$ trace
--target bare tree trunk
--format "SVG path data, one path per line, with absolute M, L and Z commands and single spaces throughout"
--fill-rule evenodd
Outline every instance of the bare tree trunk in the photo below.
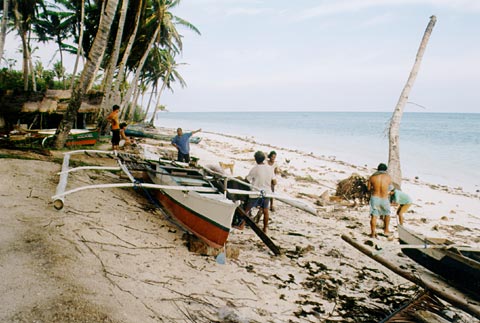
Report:
M 390 121 L 389 136 L 389 159 L 388 164 L 389 173 L 392 178 L 393 183 L 401 187 L 402 176 L 400 160 L 400 153 L 399 136 L 400 124 L 404 108 L 408 100 L 408 96 L 416 78 L 430 35 L 436 22 L 436 17 L 431 15 L 430 21 L 426 29 L 419 48 L 417 52 L 416 59 L 406 84 L 401 94 Z
M 75 86 L 66 112 L 56 132 L 55 148 L 60 149 L 64 147 L 68 135 L 71 130 L 83 97 L 86 92 L 89 85 L 93 80 L 106 48 L 111 26 L 119 0 L 109 0 L 102 14 L 101 23 L 99 27 L 80 78 L 79 83 Z
M 70 90 L 74 90 L 73 89 L 75 82 L 75 78 L 77 71 L 79 60 L 80 58 L 83 54 L 83 49 L 82 42 L 83 44 L 84 25 L 85 7 L 84 0 L 82 0 L 81 3 L 81 16 L 80 20 L 78 48 L 77 54 L 76 58 L 72 75 L 72 78 L 70 86 Z
M 2 60 L 3 56 L 5 42 L 7 27 L 7 20 L 8 14 L 9 0 L 4 0 L 3 3 L 3 12 L 1 25 L 0 34 L 0 61 Z

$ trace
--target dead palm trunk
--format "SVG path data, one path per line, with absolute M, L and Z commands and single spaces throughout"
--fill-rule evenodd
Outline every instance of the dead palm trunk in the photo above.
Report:
M 67 110 L 56 132 L 55 148 L 60 149 L 64 147 L 68 135 L 71 130 L 83 97 L 95 76 L 97 69 L 103 57 L 106 48 L 111 27 L 119 0 L 109 0 L 102 14 L 101 23 L 99 27 L 92 46 L 78 83 L 74 88 Z
M 81 3 L 81 15 L 80 20 L 79 33 L 78 48 L 76 58 L 72 75 L 72 78 L 70 86 L 70 90 L 72 90 L 74 86 L 75 82 L 75 78 L 77 71 L 79 60 L 80 58 L 83 54 L 83 45 L 82 47 L 83 41 L 83 37 L 84 31 L 83 33 L 84 25 L 85 7 L 84 0 L 82 0 Z
M 3 12 L 1 25 L 0 32 L 0 61 L 2 60 L 3 56 L 5 42 L 7 27 L 7 20 L 8 14 L 9 0 L 4 0 L 3 3 Z
M 406 84 L 401 94 L 390 121 L 389 136 L 389 158 L 388 165 L 389 173 L 392 178 L 393 183 L 394 183 L 401 187 L 402 176 L 401 169 L 400 158 L 399 135 L 400 124 L 404 108 L 407 102 L 409 94 L 418 73 L 423 55 L 425 51 L 431 33 L 436 22 L 436 17 L 431 15 L 430 21 L 426 29 L 419 48 L 417 52 L 416 59 Z

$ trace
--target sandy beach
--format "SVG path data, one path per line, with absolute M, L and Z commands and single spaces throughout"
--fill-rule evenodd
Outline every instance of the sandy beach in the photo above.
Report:
M 255 142 L 254 138 L 242 138 L 202 132 L 200 144 L 191 144 L 191 155 L 198 157 L 201 165 L 218 165 L 219 161 L 234 164 L 233 175 L 244 177 L 254 164 L 253 155 L 256 150 L 277 151 L 277 160 L 283 174 L 278 180 L 277 191 L 316 204 L 317 216 L 304 212 L 277 201 L 271 219 L 268 233 L 284 254 L 275 257 L 250 228 L 230 232 L 228 245 L 240 250 L 237 259 L 227 258 L 225 265 L 217 263 L 215 257 L 196 254 L 187 249 L 183 231 L 173 223 L 142 194 L 132 189 L 105 189 L 79 192 L 66 198 L 65 207 L 60 211 L 53 209 L 51 197 L 55 192 L 61 165 L 62 152 L 52 151 L 50 155 L 23 151 L 1 150 L 0 195 L 2 225 L 0 229 L 0 266 L 1 284 L 0 321 L 7 322 L 378 322 L 394 309 L 417 293 L 419 288 L 359 252 L 340 238 L 345 233 L 363 243 L 369 241 L 369 207 L 353 201 L 330 201 L 329 196 L 335 195 L 337 183 L 353 174 L 368 177 L 374 170 L 340 161 L 333 156 L 320 156 Z M 467 193 L 457 189 L 406 178 L 401 187 L 415 202 L 405 217 L 405 225 L 428 236 L 446 237 L 455 242 L 480 247 L 480 195 Z M 88 171 L 72 174 L 69 179 L 70 186 L 122 181 L 117 174 L 109 172 Z M 415 271 L 415 266 L 404 257 L 399 257 L 398 240 L 380 237 L 371 243 L 387 249 L 384 256 L 396 261 L 404 261 L 409 270 Z M 450 313 L 461 322 L 479 322 L 474 317 L 450 307 Z M 113 160 L 96 160 L 83 156 L 74 158 L 77 163 L 115 164 Z M 147 139 L 146 143 L 169 149 L 169 144 Z M 395 229 L 396 220 L 393 216 L 390 229 Z M 172 129 L 161 129 L 172 135 Z

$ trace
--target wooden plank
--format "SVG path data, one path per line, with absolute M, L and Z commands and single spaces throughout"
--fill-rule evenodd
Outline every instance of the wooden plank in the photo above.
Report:
M 273 253 L 277 256 L 281 254 L 280 250 L 273 242 L 256 224 L 245 212 L 244 210 L 239 207 L 239 208 L 236 209 L 239 210 L 243 220 L 248 224 L 257 235 Z

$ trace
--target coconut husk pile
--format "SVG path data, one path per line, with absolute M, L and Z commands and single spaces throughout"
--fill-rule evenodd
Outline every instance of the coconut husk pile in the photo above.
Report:
M 367 188 L 367 179 L 357 174 L 352 174 L 350 177 L 341 181 L 337 185 L 336 193 L 335 195 L 343 198 L 349 200 L 357 200 L 364 204 L 368 203 L 370 195 Z

